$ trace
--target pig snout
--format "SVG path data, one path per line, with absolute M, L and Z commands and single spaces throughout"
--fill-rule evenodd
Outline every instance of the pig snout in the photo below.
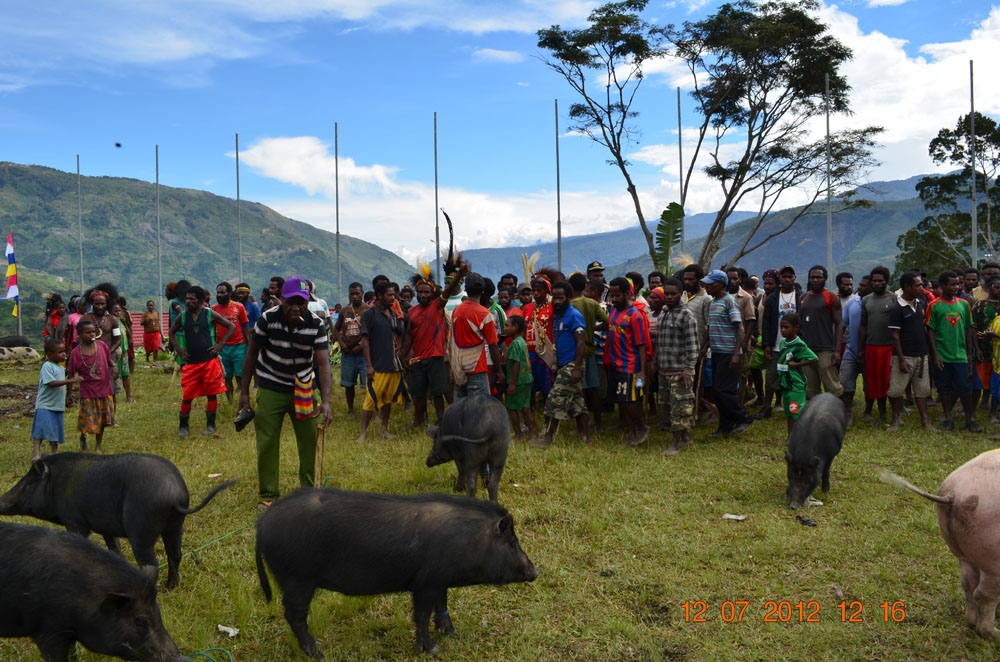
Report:
M 527 555 L 522 552 L 523 561 L 522 572 L 523 581 L 531 582 L 535 580 L 540 574 L 537 569 L 527 556 Z

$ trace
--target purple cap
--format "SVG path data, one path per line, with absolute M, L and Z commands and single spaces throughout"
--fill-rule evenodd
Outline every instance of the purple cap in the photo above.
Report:
M 299 278 L 291 278 L 286 280 L 282 288 L 281 299 L 288 299 L 294 297 L 298 297 L 308 302 L 310 298 L 310 290 L 307 280 Z

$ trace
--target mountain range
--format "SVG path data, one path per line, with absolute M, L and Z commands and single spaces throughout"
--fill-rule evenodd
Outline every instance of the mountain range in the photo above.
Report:
M 163 282 L 184 278 L 212 289 L 221 280 L 240 280 L 239 255 L 242 242 L 243 278 L 257 292 L 273 275 L 309 277 L 330 304 L 345 300 L 346 288 L 355 280 L 367 286 L 377 272 L 403 284 L 416 269 L 395 254 L 358 238 L 340 235 L 342 293 L 338 292 L 336 235 L 285 217 L 260 203 L 241 200 L 239 219 L 235 200 L 198 190 L 159 186 L 159 221 L 154 183 L 125 178 L 83 177 L 46 167 L 1 162 L 0 167 L 0 229 L 14 234 L 25 334 L 40 332 L 46 292 L 75 293 L 81 290 L 81 246 L 84 289 L 104 281 L 114 282 L 137 311 L 147 298 L 158 298 L 157 233 Z M 926 216 L 913 188 L 919 176 L 907 180 L 873 183 L 858 193 L 872 205 L 834 215 L 833 274 L 837 271 L 868 272 L 875 264 L 895 265 L 896 238 Z M 644 274 L 652 269 L 639 227 L 562 239 L 563 271 L 583 270 L 593 259 L 603 262 L 608 277 L 634 270 Z M 826 252 L 825 206 L 818 208 L 776 239 L 739 261 L 750 273 L 760 273 L 764 268 L 792 264 L 801 274 L 813 264 L 824 264 Z M 463 251 L 474 270 L 496 279 L 508 270 L 522 278 L 521 253 L 541 252 L 540 265 L 557 266 L 556 242 L 521 247 L 487 248 Z M 752 215 L 740 212 L 732 217 L 715 264 L 722 264 L 731 256 Z M 705 234 L 715 214 L 694 214 L 685 220 L 688 238 Z M 10 302 L 0 301 L 0 334 L 11 333 Z M 761 228 L 762 236 L 784 224 L 792 211 L 780 211 Z M 688 240 L 685 251 L 696 256 L 701 239 Z

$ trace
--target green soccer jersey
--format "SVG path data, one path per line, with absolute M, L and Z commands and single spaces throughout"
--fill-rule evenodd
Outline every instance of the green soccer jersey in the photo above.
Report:
M 783 338 L 780 344 L 777 368 L 780 387 L 785 390 L 806 392 L 806 378 L 801 368 L 789 368 L 788 363 L 792 361 L 798 362 L 815 360 L 817 356 L 799 336 L 790 342 Z
M 516 385 L 533 384 L 533 378 L 526 343 L 522 335 L 511 342 L 507 349 L 507 356 L 506 376 L 509 381 L 512 371 L 512 367 L 515 363 L 519 365 L 518 374 Z
M 967 331 L 972 325 L 972 318 L 970 306 L 965 300 L 957 298 L 950 301 L 940 298 L 935 300 L 929 305 L 927 313 L 927 326 L 934 332 L 937 355 L 943 363 L 968 363 L 968 356 L 966 344 Z

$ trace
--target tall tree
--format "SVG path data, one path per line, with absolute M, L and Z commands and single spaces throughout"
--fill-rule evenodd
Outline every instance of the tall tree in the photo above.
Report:
M 955 182 L 958 186 L 942 187 L 941 194 L 953 198 L 944 204 L 961 205 L 956 198 L 963 193 L 966 200 L 971 200 L 969 186 L 974 174 L 977 199 L 977 217 L 985 220 L 985 234 L 986 244 L 990 252 L 996 254 L 991 227 L 993 204 L 993 182 L 1000 170 L 1000 126 L 991 118 L 975 112 L 971 114 L 960 117 L 954 130 L 943 128 L 929 144 L 929 154 L 935 163 L 961 167 L 961 177 Z M 973 130 L 972 119 L 974 119 L 975 145 L 972 141 Z M 964 192 L 961 186 L 964 181 Z
M 663 56 L 664 31 L 639 17 L 639 13 L 648 5 L 648 0 L 625 0 L 606 4 L 594 9 L 589 16 L 589 27 L 570 31 L 557 25 L 538 31 L 538 47 L 549 51 L 551 57 L 545 64 L 565 79 L 582 100 L 570 106 L 571 129 L 583 133 L 612 153 L 610 163 L 618 168 L 623 175 L 653 262 L 657 260 L 653 234 L 647 224 L 625 154 L 638 132 L 633 122 L 639 113 L 631 108 L 643 77 L 643 65 L 649 60 Z
M 827 186 L 827 152 L 824 140 L 810 140 L 810 126 L 830 108 L 831 113 L 849 114 L 848 83 L 838 70 L 851 56 L 851 51 L 828 32 L 828 27 L 809 15 L 819 7 L 815 0 L 753 2 L 745 0 L 721 6 L 717 13 L 701 21 L 668 28 L 667 34 L 674 47 L 673 54 L 685 62 L 694 81 L 692 95 L 703 118 L 682 194 L 683 199 L 704 146 L 710 161 L 704 172 L 719 183 L 722 200 L 699 257 L 699 263 L 707 267 L 719 249 L 729 216 L 741 203 L 754 201 L 758 213 L 732 261 L 734 262 L 787 230 L 829 191 L 840 196 L 841 208 L 851 200 L 840 192 L 856 188 L 859 179 L 877 162 L 871 154 L 881 127 L 845 130 L 832 134 L 829 155 L 830 180 Z M 770 231 L 763 239 L 756 236 L 786 190 L 806 191 L 809 199 L 784 226 Z M 825 75 L 829 75 L 829 95 L 825 96 Z
M 974 114 L 976 142 L 974 154 L 972 150 L 972 132 L 968 114 L 959 118 L 954 129 L 943 128 L 929 144 L 928 151 L 933 161 L 940 165 L 958 166 L 960 170 L 944 175 L 923 177 L 916 185 L 916 189 L 929 214 L 915 227 L 898 237 L 897 246 L 900 250 L 896 264 L 896 273 L 915 266 L 925 270 L 933 277 L 943 269 L 971 264 L 971 202 L 970 187 L 975 163 L 975 183 L 977 194 L 978 242 L 986 248 L 993 261 L 998 260 L 992 229 L 992 210 L 1000 201 L 1000 191 L 997 186 L 997 176 L 1000 172 L 1000 129 L 995 120 L 978 113 Z

